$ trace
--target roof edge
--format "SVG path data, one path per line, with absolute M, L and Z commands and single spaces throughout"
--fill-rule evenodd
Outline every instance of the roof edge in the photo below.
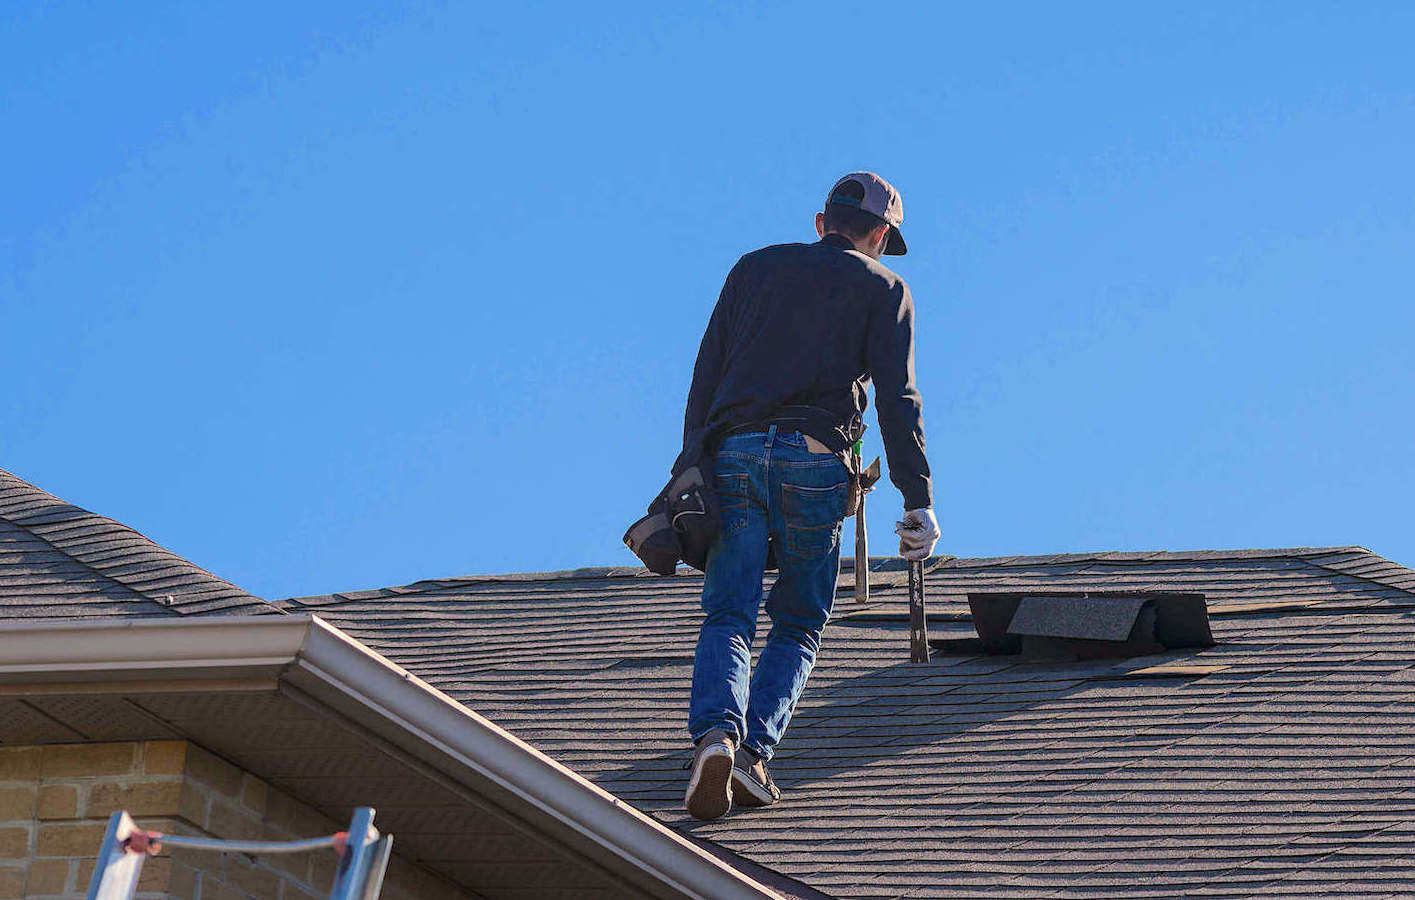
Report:
M 700 899 L 782 900 L 779 894 L 625 803 L 315 615 L 269 617 L 229 616 L 153 620 L 124 618 L 0 624 L 0 684 L 62 684 L 106 692 L 132 683 L 248 680 L 290 686 L 347 717 L 463 787 L 492 798 L 580 852 L 652 897 Z
M 82 567 L 145 600 L 164 612 L 180 614 L 219 613 L 241 607 L 256 615 L 284 612 L 276 604 L 257 596 L 172 551 L 128 525 L 68 502 L 0 467 L 0 518 L 23 530 Z M 154 579 L 152 568 L 142 569 L 138 575 L 123 570 L 133 562 L 132 554 L 151 554 L 160 559 L 167 575 Z M 103 529 L 102 548 L 86 547 L 84 541 L 95 528 Z
M 318 617 L 313 617 L 310 639 L 289 679 L 338 703 L 343 698 L 354 698 L 359 707 L 399 726 L 442 759 L 424 759 L 435 764 L 448 762 L 467 768 L 521 802 L 557 819 L 595 846 L 629 864 L 613 867 L 622 876 L 646 871 L 682 896 L 697 898 L 779 898 L 778 894 L 481 716 Z
M 309 615 L 278 616 L 209 616 L 185 618 L 126 617 L 58 620 L 6 621 L 0 624 L 0 684 L 105 681 L 163 681 L 181 679 L 275 678 L 297 655 L 305 641 L 314 617 Z M 172 630 L 180 630 L 182 640 L 164 640 Z

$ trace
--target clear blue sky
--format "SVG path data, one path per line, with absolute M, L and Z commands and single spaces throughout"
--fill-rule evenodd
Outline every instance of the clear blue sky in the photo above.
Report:
M 1357 544 L 1415 566 L 1415 351 L 1415 84 L 1410 61 L 1415 5 L 1401 2 L 885 4 L 341 3 L 5 3 L 0 25 L 0 465 L 68 500 L 130 524 L 179 553 L 266 598 L 373 587 L 439 576 L 633 563 L 619 537 L 663 481 L 676 450 L 693 355 L 724 275 L 740 254 L 765 244 L 814 239 L 810 220 L 836 176 L 858 167 L 878 171 L 902 189 L 910 255 L 895 261 L 917 300 L 918 361 L 945 553 L 969 555 Z M 870 498 L 874 548 L 886 553 L 901 498 L 888 484 Z

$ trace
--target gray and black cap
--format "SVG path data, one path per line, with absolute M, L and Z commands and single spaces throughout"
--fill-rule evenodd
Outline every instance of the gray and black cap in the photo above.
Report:
M 898 191 L 880 176 L 870 172 L 852 172 L 838 180 L 829 193 L 826 202 L 854 207 L 873 215 L 890 225 L 883 255 L 903 255 L 908 251 L 899 227 L 903 219 L 902 199 Z

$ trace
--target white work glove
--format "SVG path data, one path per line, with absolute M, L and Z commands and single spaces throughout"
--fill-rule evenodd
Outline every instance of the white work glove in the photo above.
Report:
M 924 560 L 930 556 L 941 534 L 934 512 L 931 508 L 906 511 L 902 521 L 897 522 L 894 530 L 900 537 L 900 555 L 907 560 L 914 561 Z

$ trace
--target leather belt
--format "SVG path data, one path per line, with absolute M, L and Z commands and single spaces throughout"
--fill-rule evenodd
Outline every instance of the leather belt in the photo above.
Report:
M 770 423 L 750 423 L 729 428 L 726 432 L 727 435 L 755 432 L 766 432 L 772 425 L 776 425 L 779 432 L 789 433 L 793 431 L 802 434 L 809 452 L 813 454 L 824 454 L 835 455 L 826 445 L 809 435 L 795 428 L 780 422 L 772 422 Z

